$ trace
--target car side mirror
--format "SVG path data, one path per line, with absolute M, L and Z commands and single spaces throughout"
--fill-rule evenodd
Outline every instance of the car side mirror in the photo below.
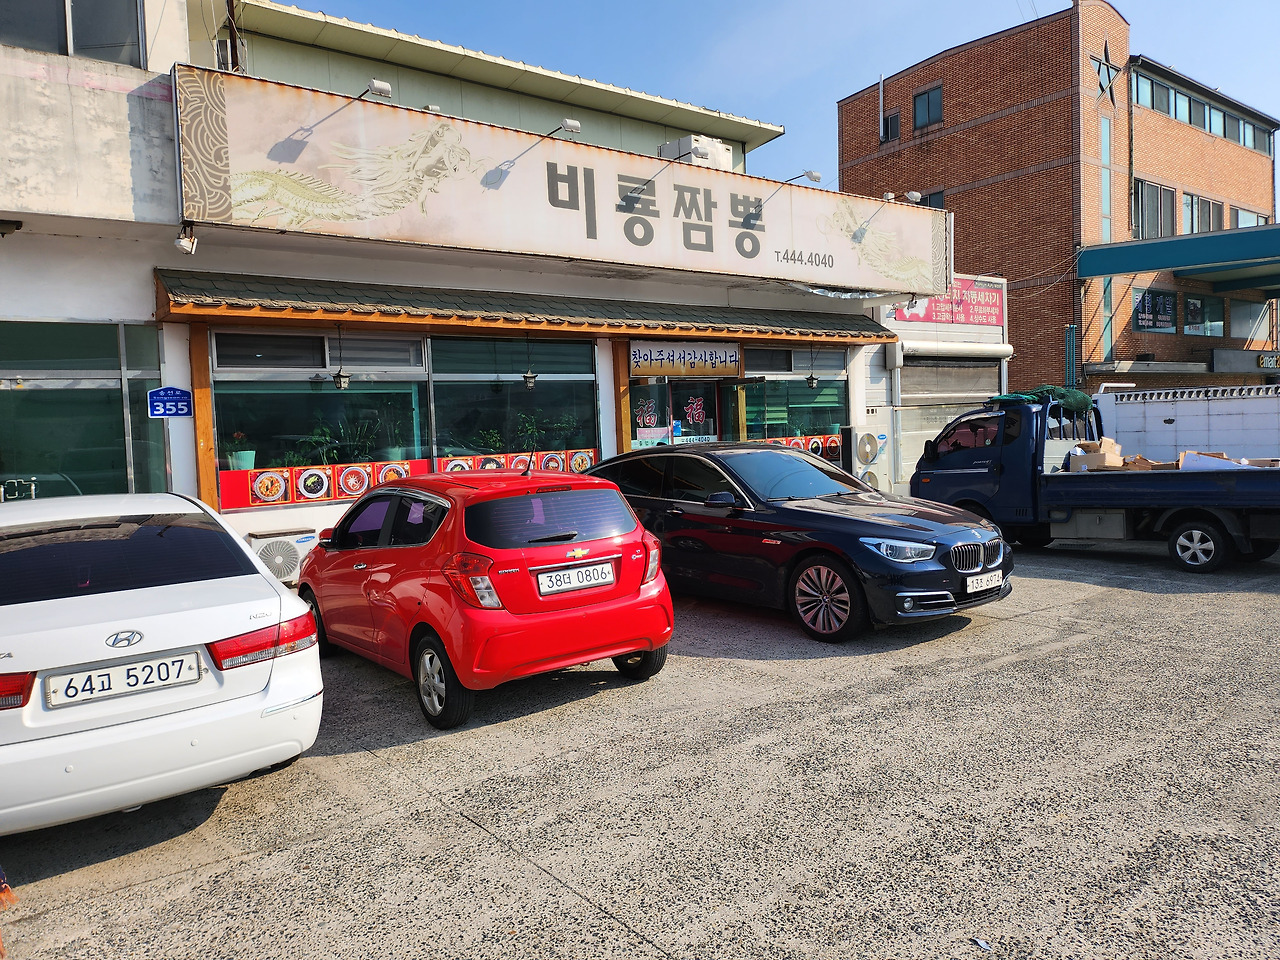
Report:
M 332 543 L 334 532 L 334 528 L 327 528 L 319 532 L 318 539 L 318 545 L 322 548 L 328 549 L 333 545 Z
M 733 508 L 739 506 L 739 501 L 735 494 L 729 491 L 721 491 L 710 494 L 707 498 L 704 505 L 708 507 L 722 507 Z
M 925 440 L 923 452 L 924 459 L 931 462 L 938 460 L 937 444 L 935 440 Z

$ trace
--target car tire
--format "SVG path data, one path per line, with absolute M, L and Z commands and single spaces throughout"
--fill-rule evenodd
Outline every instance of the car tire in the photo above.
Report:
M 333 655 L 337 648 L 327 640 L 327 636 L 318 602 L 313 592 L 308 588 L 304 588 L 299 592 L 299 596 L 310 608 L 316 625 L 317 647 L 320 657 L 326 657 Z
M 1274 555 L 1280 548 L 1280 542 L 1270 541 L 1253 541 L 1251 550 L 1245 551 L 1239 551 L 1238 555 L 1241 560 L 1249 562 L 1257 562 L 1265 560 Z
M 1181 524 L 1171 534 L 1168 541 L 1170 556 L 1179 568 L 1193 573 L 1209 573 L 1218 569 L 1231 560 L 1235 552 L 1234 544 L 1224 530 L 1216 522 L 1196 520 Z
M 438 729 L 449 729 L 460 725 L 469 719 L 474 704 L 475 692 L 463 686 L 450 662 L 442 641 L 435 635 L 429 634 L 420 641 L 414 653 L 414 679 L 418 703 L 427 722 Z
M 816 555 L 802 560 L 792 573 L 787 594 L 789 610 L 806 633 L 816 640 L 833 643 L 843 643 L 864 631 L 868 625 L 866 606 L 860 584 L 846 563 L 830 555 Z
M 613 662 L 618 671 L 628 679 L 636 681 L 643 681 L 652 677 L 661 671 L 666 663 L 669 645 L 665 644 L 655 650 L 639 651 L 613 658 Z

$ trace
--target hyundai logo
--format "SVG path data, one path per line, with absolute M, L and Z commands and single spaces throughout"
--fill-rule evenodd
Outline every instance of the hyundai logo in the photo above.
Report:
M 105 641 L 106 645 L 112 648 L 130 647 L 140 642 L 143 638 L 143 634 L 135 630 L 121 631 L 108 637 Z

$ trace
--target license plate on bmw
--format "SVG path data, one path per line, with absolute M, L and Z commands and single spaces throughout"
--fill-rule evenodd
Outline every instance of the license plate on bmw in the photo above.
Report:
M 605 585 L 613 584 L 615 579 L 613 565 L 610 561 L 582 566 L 537 573 L 539 595 L 547 595 Z
M 968 577 L 966 583 L 966 589 L 969 594 L 1002 586 L 1003 574 L 1000 570 L 990 573 Z
M 57 674 L 45 678 L 45 697 L 48 707 L 53 708 L 129 695 L 166 687 L 179 686 L 199 682 L 201 674 L 198 657 L 195 651 L 133 662 Z

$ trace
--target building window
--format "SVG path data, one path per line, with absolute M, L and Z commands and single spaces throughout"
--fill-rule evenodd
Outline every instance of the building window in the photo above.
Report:
M 1174 117 L 1183 123 L 1191 123 L 1191 100 L 1187 95 L 1180 92 L 1175 91 L 1174 102 Z
M 882 142 L 896 140 L 900 139 L 900 112 L 895 112 L 884 117 L 881 135 Z
M 1191 125 L 1202 129 L 1206 129 L 1207 105 L 1198 100 L 1191 100 Z
M 1223 203 L 1187 194 L 1183 194 L 1183 233 L 1197 233 L 1223 230 Z
M 1269 224 L 1269 218 L 1265 215 L 1255 213 L 1237 208 L 1232 208 L 1231 213 L 1231 228 L 1245 228 Z
M 1131 81 L 1131 96 L 1134 103 L 1173 117 L 1178 120 L 1268 155 L 1272 152 L 1271 130 L 1259 126 L 1167 85 L 1135 72 Z
M 1102 292 L 1102 330 L 1101 343 L 1104 362 L 1113 360 L 1114 335 L 1113 328 L 1114 311 L 1113 298 L 1113 278 L 1108 277 L 1103 279 Z
M 1209 112 L 1209 132 L 1219 136 L 1225 136 L 1225 115 L 1223 111 L 1216 108 L 1210 107 Z
M 0 42 L 28 49 L 142 67 L 140 19 L 138 0 L 101 0 L 68 3 L 64 0 L 31 0 L 25 3 L 0 4 Z
M 1207 296 L 1186 296 L 1185 301 L 1185 311 L 1183 331 L 1185 335 L 1194 336 L 1222 337 L 1224 333 L 1224 302 L 1222 298 Z
M 1230 337 L 1252 341 L 1265 341 L 1269 339 L 1269 302 L 1252 302 L 1232 299 L 1230 303 Z
M 939 190 L 924 196 L 921 200 L 921 205 L 938 209 L 944 209 L 944 191 Z
M 1172 189 L 1156 184 L 1135 179 L 1133 183 L 1132 208 L 1133 226 L 1133 238 L 1138 239 L 1147 239 L 1174 235 L 1176 231 L 1175 218 L 1175 193 Z
M 942 86 L 937 86 L 930 90 L 915 95 L 914 101 L 913 127 L 917 130 L 942 121 Z

